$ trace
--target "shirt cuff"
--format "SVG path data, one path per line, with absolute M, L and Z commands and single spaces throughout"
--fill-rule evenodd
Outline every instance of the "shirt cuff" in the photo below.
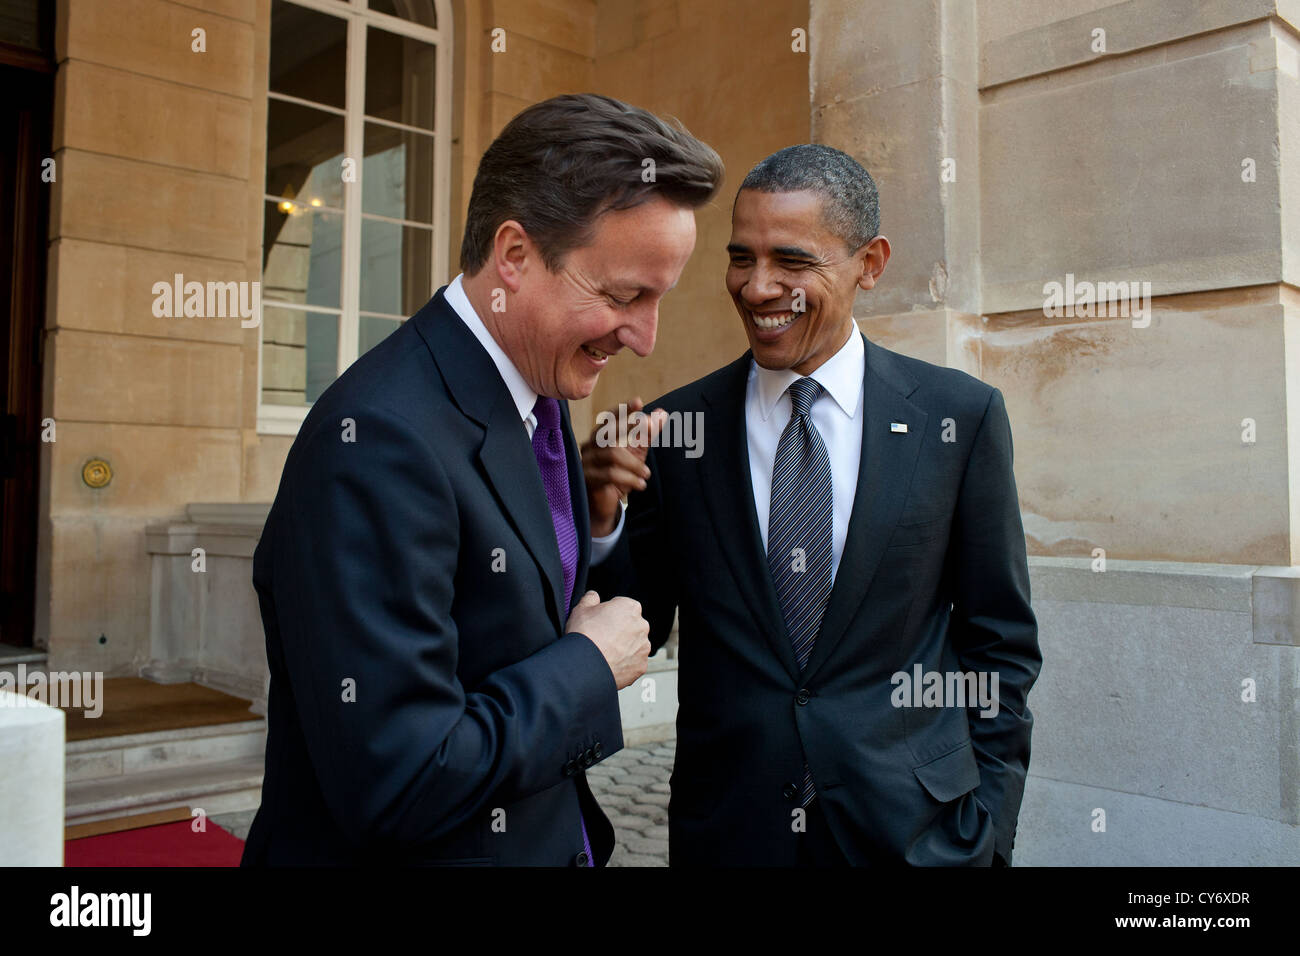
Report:
M 601 537 L 592 536 L 590 564 L 595 565 L 601 563 L 612 552 L 620 537 L 623 528 L 626 505 L 621 503 L 620 511 L 615 529 L 609 535 Z

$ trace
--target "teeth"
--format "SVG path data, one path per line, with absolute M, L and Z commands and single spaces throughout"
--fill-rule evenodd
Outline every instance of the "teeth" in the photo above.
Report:
M 598 360 L 602 360 L 608 357 L 608 354 L 595 348 L 583 345 L 583 349 L 585 352 Z
M 790 324 L 795 318 L 795 312 L 784 312 L 763 316 L 756 314 L 751 314 L 754 322 L 758 327 L 767 330 L 780 328 Z

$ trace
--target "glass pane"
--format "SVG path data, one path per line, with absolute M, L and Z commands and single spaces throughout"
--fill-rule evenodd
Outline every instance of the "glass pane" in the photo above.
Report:
M 434 0 L 370 0 L 369 6 L 371 10 L 395 16 L 431 27 L 436 27 L 436 16 L 434 4 Z
M 434 130 L 435 82 L 435 46 L 372 27 L 367 32 L 365 111 L 366 115 L 425 129 Z
M 274 0 L 272 6 L 269 69 L 269 90 L 340 108 L 345 107 L 346 53 L 346 23 L 343 19 L 280 0 Z
M 53 17 L 55 5 L 44 0 L 0 0 L 0 42 L 43 53 L 54 54 Z
M 306 313 L 306 401 L 310 403 L 315 401 L 338 376 L 338 332 L 339 318 L 333 315 Z
M 359 334 L 359 354 L 364 354 L 397 329 L 401 325 L 401 320 L 370 316 L 361 316 Z
M 338 330 L 338 315 L 313 313 L 291 308 L 266 306 L 263 315 L 262 399 L 264 403 L 301 406 L 313 402 L 336 377 Z
M 343 236 L 342 214 L 317 210 L 308 205 L 286 202 L 265 202 L 262 299 L 307 304 L 329 308 L 340 308 L 341 255 Z
M 342 208 L 342 165 L 344 142 L 344 121 L 341 116 L 291 103 L 269 99 L 266 165 L 266 194 L 309 204 L 315 198 L 323 205 Z
M 433 234 L 431 229 L 402 226 L 363 217 L 361 243 L 360 311 L 409 316 L 425 304 L 432 294 L 431 275 Z
M 365 128 L 364 160 L 361 179 L 363 211 L 372 214 L 429 223 L 433 222 L 433 137 L 368 122 Z

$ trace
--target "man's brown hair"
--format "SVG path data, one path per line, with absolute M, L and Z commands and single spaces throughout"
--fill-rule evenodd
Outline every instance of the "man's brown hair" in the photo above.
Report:
M 494 235 L 503 221 L 516 219 L 539 248 L 546 267 L 553 272 L 567 252 L 590 241 L 594 221 L 604 212 L 630 208 L 657 196 L 693 209 L 709 201 L 720 187 L 724 170 L 716 151 L 690 134 L 677 120 L 667 122 L 645 110 L 600 94 L 574 94 L 554 97 L 526 109 L 513 118 L 483 155 L 473 184 L 460 256 L 461 270 L 474 276 L 490 259 Z

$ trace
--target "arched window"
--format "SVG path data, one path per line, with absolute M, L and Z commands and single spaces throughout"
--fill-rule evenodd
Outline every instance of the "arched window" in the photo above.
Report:
M 397 328 L 403 319 L 417 311 L 447 278 L 450 131 L 451 119 L 450 4 L 445 0 L 272 0 L 267 103 L 267 134 L 262 271 L 263 314 L 258 419 L 259 431 L 293 435 L 310 405 L 351 362 Z

